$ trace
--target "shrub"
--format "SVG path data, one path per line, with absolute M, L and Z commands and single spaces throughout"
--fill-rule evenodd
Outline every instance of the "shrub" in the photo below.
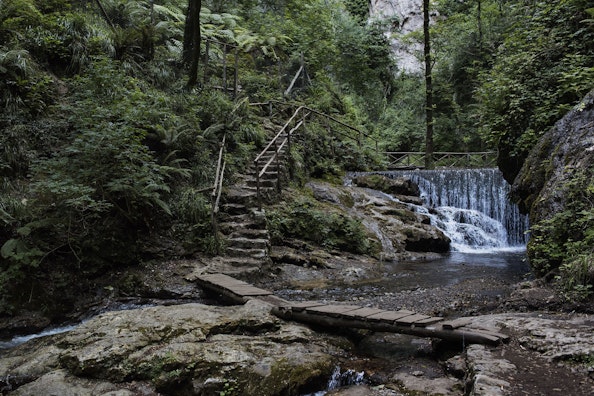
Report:
M 370 253 L 371 247 L 364 228 L 360 221 L 352 218 L 343 213 L 305 197 L 300 197 L 292 202 L 275 208 L 267 214 L 268 226 L 273 242 L 280 243 L 285 238 L 297 238 L 313 242 L 325 248 L 342 250 L 362 254 Z

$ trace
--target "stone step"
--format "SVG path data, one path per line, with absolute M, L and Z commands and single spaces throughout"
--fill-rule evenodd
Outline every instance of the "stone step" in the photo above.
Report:
M 277 186 L 277 180 L 276 178 L 274 179 L 264 180 L 260 179 L 260 188 L 276 188 Z M 247 181 L 249 187 L 250 186 L 257 186 L 257 180 L 253 179 L 255 180 L 251 180 Z
M 226 238 L 226 244 L 228 249 L 232 248 L 253 249 L 264 250 L 268 249 L 269 245 L 269 239 L 257 239 L 245 237 L 235 237 L 233 238 Z
M 245 204 L 231 203 L 223 203 L 221 206 L 221 210 L 225 213 L 231 215 L 239 215 L 243 214 L 248 213 L 248 209 Z
M 220 213 L 218 220 L 220 224 L 228 224 L 232 225 L 235 224 L 239 225 L 254 224 L 258 225 L 258 227 L 248 227 L 251 228 L 262 228 L 266 226 L 266 219 L 265 215 L 261 214 L 253 209 L 255 208 L 248 208 L 247 213 L 237 214 L 232 215 L 225 213 Z
M 262 231 L 264 226 L 260 223 L 254 222 L 219 222 L 219 231 L 223 234 L 229 236 L 235 233 L 238 235 L 242 235 L 242 233 L 246 235 L 252 232 L 257 233 L 257 231 Z
M 249 249 L 243 248 L 227 247 L 226 252 L 228 256 L 235 257 L 246 257 L 258 259 L 265 259 L 268 255 L 267 250 L 263 249 Z
M 245 185 L 240 186 L 235 186 L 230 188 L 226 190 L 224 195 L 222 197 L 223 202 L 241 204 L 248 206 L 251 206 L 256 201 L 257 197 L 256 190 L 251 186 Z
M 243 224 L 239 225 L 235 224 L 235 226 L 230 225 L 227 229 L 231 232 L 227 236 L 227 238 L 245 238 L 260 239 L 264 239 L 268 240 L 269 236 L 268 230 L 264 228 L 255 227 L 249 228 L 244 227 Z
M 239 257 L 228 256 L 222 257 L 217 258 L 219 262 L 232 267 L 245 267 L 249 268 L 253 267 L 257 268 L 261 267 L 263 262 L 262 258 L 244 257 Z

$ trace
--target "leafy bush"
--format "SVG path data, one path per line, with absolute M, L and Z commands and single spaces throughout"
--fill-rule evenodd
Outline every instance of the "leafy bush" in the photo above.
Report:
M 569 180 L 563 189 L 567 196 L 564 210 L 555 214 L 549 218 L 531 226 L 531 239 L 528 246 L 528 251 L 532 268 L 541 276 L 551 273 L 558 274 L 555 278 L 564 293 L 575 298 L 582 298 L 591 294 L 594 283 L 594 263 L 592 253 L 592 246 L 594 246 L 594 183 L 591 178 L 591 172 L 584 170 L 578 170 L 567 176 Z
M 267 214 L 268 228 L 274 243 L 281 243 L 284 238 L 297 238 L 313 242 L 325 248 L 342 250 L 356 253 L 365 254 L 371 252 L 371 245 L 361 222 L 329 207 L 321 204 L 309 198 L 302 196 L 292 202 L 275 208 Z

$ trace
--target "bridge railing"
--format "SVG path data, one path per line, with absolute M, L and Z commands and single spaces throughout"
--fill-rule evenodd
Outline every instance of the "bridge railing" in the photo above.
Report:
M 483 168 L 496 167 L 497 163 L 497 151 L 487 151 L 485 152 L 433 152 L 433 162 L 435 166 L 439 168 L 443 167 L 448 168 Z M 422 152 L 386 152 L 385 155 L 388 169 L 409 169 L 424 168 L 425 164 L 425 159 L 426 153 Z

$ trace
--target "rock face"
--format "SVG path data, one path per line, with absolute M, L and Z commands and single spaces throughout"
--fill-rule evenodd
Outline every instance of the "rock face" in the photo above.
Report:
M 389 260 L 404 258 L 411 252 L 430 252 L 443 253 L 449 251 L 450 245 L 450 239 L 440 230 L 430 224 L 430 219 L 425 215 L 415 212 L 409 203 L 420 204 L 418 196 L 419 192 L 418 186 L 406 179 L 398 180 L 392 180 L 384 176 L 374 175 L 357 178 L 356 182 L 363 186 L 377 189 L 377 191 L 361 187 L 341 187 L 319 182 L 311 182 L 307 185 L 312 191 L 315 198 L 321 201 L 332 203 L 344 210 L 351 216 L 359 219 L 369 232 L 370 238 L 376 239 L 382 246 L 382 259 Z M 395 196 L 386 195 L 391 193 Z
M 391 41 L 392 50 L 395 59 L 399 67 L 403 72 L 413 74 L 422 72 L 423 68 L 422 57 L 418 55 L 423 53 L 422 43 L 418 42 L 411 43 L 411 40 L 404 40 L 402 37 L 414 32 L 422 31 L 423 27 L 423 17 L 422 0 L 370 0 L 370 19 L 384 22 L 388 22 L 389 29 L 386 33 Z
M 531 239 L 528 245 L 528 251 L 532 266 L 539 275 L 551 275 L 550 271 L 567 264 L 581 269 L 579 260 L 570 261 L 579 254 L 591 254 L 592 242 L 592 223 L 590 218 L 594 193 L 594 111 L 594 91 L 592 91 L 572 110 L 543 135 L 526 160 L 512 187 L 512 193 L 520 203 L 520 209 L 529 213 L 532 227 Z M 594 283 L 594 268 L 590 263 L 586 282 Z M 561 281 L 571 286 L 571 273 L 578 272 L 571 269 L 568 276 L 562 274 Z
M 385 192 L 394 196 L 415 197 L 420 197 L 420 187 L 409 179 L 401 177 L 392 179 L 382 175 L 364 175 L 362 176 L 358 176 L 354 181 L 357 186 L 369 188 Z M 420 201 L 422 205 L 422 200 L 420 200 Z
M 535 223 L 563 210 L 566 205 L 567 187 L 573 176 L 576 169 L 593 171 L 590 169 L 594 163 L 594 90 L 584 98 L 584 100 L 571 111 L 543 136 L 533 149 L 525 162 L 512 187 L 512 194 L 520 200 L 520 209 L 530 214 L 531 223 Z
M 20 346 L 8 351 L 0 361 L 0 390 L 9 394 L 22 395 L 42 394 L 79 395 L 93 395 L 172 394 L 213 395 L 222 392 L 237 395 L 298 395 L 321 388 L 334 369 L 336 349 L 321 337 L 305 327 L 283 322 L 270 314 L 270 305 L 254 300 L 241 307 L 216 307 L 197 304 L 151 307 L 126 311 L 115 311 L 100 315 L 82 324 L 69 333 L 46 338 Z

